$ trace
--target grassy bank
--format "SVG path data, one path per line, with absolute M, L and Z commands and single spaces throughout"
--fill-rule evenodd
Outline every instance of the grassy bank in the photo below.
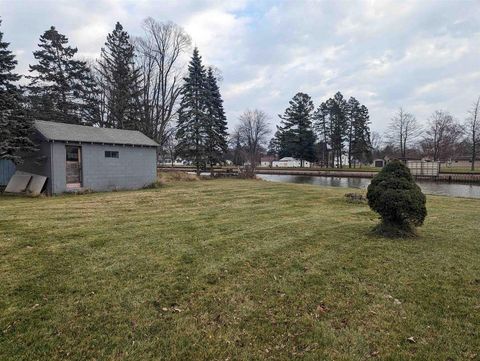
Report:
M 34 199 L 0 196 L 0 360 L 293 360 L 363 360 L 371 358 L 394 360 L 478 360 L 480 356 L 480 257 L 479 226 L 480 200 L 428 197 L 428 219 L 417 240 L 389 240 L 373 236 L 368 232 L 378 220 L 366 205 L 347 203 L 343 196 L 346 190 L 258 181 L 215 180 L 168 183 L 159 189 Z
M 480 174 L 480 169 L 476 169 L 472 171 L 471 168 L 463 168 L 457 167 L 459 168 L 453 167 L 441 167 L 440 172 L 443 173 L 463 173 Z

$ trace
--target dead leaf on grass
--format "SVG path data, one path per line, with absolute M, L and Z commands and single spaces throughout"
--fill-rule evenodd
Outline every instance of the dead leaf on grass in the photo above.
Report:
M 322 315 L 328 312 L 329 310 L 329 309 L 324 303 L 320 303 L 316 308 L 316 312 L 314 312 L 318 315 Z

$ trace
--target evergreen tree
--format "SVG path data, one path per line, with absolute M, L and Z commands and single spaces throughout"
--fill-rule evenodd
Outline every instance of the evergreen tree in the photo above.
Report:
M 206 84 L 206 97 L 207 97 L 205 125 L 206 137 L 205 143 L 208 162 L 211 167 L 211 171 L 213 176 L 213 166 L 218 162 L 222 161 L 224 156 L 228 149 L 227 138 L 228 134 L 227 129 L 227 123 L 225 113 L 223 107 L 223 102 L 217 82 L 213 72 L 212 68 L 209 68 L 207 73 Z
M 207 136 L 206 126 L 208 122 L 207 115 L 208 100 L 207 81 L 206 71 L 202 63 L 202 59 L 196 47 L 188 67 L 188 75 L 184 80 L 184 85 L 181 91 L 181 98 L 180 107 L 178 113 L 178 121 L 176 137 L 178 141 L 177 149 L 177 153 L 181 156 L 194 162 L 198 176 L 201 169 L 208 161 L 208 157 L 206 144 Z
M 280 145 L 279 141 L 280 135 L 280 131 L 279 133 L 278 129 L 274 136 L 270 141 L 268 145 L 267 151 L 267 155 L 278 157 L 278 156 L 280 153 Z
M 348 151 L 347 149 L 348 161 L 348 167 L 351 168 L 353 159 L 353 149 L 355 141 L 355 127 L 357 124 L 357 120 L 359 117 L 360 108 L 360 104 L 356 98 L 350 97 L 347 103 L 347 143 Z
M 143 130 L 140 121 L 140 102 L 139 98 L 141 94 L 141 74 L 140 69 L 135 67 L 135 54 L 134 47 L 130 40 L 129 34 L 124 30 L 121 24 L 117 22 L 112 33 L 108 34 L 105 46 L 101 51 L 101 58 L 98 62 L 98 71 L 100 75 L 100 82 L 99 86 L 103 95 L 103 108 L 105 113 L 102 118 L 104 122 L 101 126 L 125 129 L 130 129 Z
M 95 102 L 97 90 L 96 84 L 92 74 L 86 62 L 73 59 L 78 50 L 68 45 L 68 37 L 59 33 L 53 26 L 40 37 L 39 49 L 33 53 L 38 63 L 29 67 L 32 75 L 28 76 L 30 83 L 27 87 L 29 104 L 34 117 L 38 119 L 77 124 L 90 124 L 97 121 L 98 111 Z
M 367 108 L 365 105 L 361 105 L 358 112 L 354 120 L 353 127 L 353 138 L 351 150 L 352 157 L 356 160 L 368 163 L 372 161 L 372 149 L 370 129 L 369 124 L 370 124 L 369 113 Z
M 315 160 L 315 135 L 312 126 L 312 114 L 314 106 L 310 96 L 304 93 L 297 93 L 289 103 L 290 105 L 285 111 L 284 116 L 278 116 L 283 120 L 279 129 L 279 140 L 281 151 L 280 156 L 288 155 L 301 159 L 301 167 L 306 159 L 311 162 Z
M 347 117 L 347 103 L 339 91 L 335 95 L 320 106 L 322 114 L 322 119 L 328 132 L 328 144 L 330 145 L 332 152 L 331 163 L 331 167 L 337 166 L 341 168 L 343 164 L 342 156 L 344 155 L 344 148 L 348 126 Z M 322 127 L 322 124 L 316 125 Z
M 326 103 L 322 103 L 315 112 L 313 117 L 315 122 L 314 125 L 316 130 L 319 135 L 320 141 L 317 146 L 320 148 L 318 153 L 321 154 L 321 158 L 322 166 L 328 167 L 330 162 L 329 161 L 329 146 L 331 138 L 330 134 L 330 130 L 328 118 L 328 109 Z
M 3 34 L 0 30 L 0 159 L 8 159 L 17 163 L 21 163 L 21 153 L 34 150 L 34 146 L 29 137 L 32 131 L 32 121 L 22 104 L 22 93 L 19 87 L 15 83 L 22 77 L 14 72 L 17 62 L 12 52 L 8 49 L 9 43 L 3 41 Z
M 315 123 L 315 127 L 320 136 L 322 149 L 317 150 L 323 155 L 323 163 L 332 166 L 343 167 L 343 156 L 345 153 L 345 144 L 347 147 L 348 164 L 350 168 L 357 161 L 369 161 L 371 158 L 371 147 L 368 109 L 362 105 L 353 97 L 346 101 L 341 93 L 337 92 L 334 97 L 321 104 L 314 114 Z M 332 156 L 328 157 L 331 150 Z

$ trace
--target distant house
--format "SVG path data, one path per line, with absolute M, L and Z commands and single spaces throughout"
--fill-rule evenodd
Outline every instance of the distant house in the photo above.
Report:
M 272 162 L 272 167 L 301 167 L 301 160 L 291 157 L 284 157 L 279 160 L 275 161 Z M 303 163 L 303 167 L 310 167 L 311 165 L 309 161 L 304 160 Z
M 183 166 L 188 165 L 188 161 L 177 158 L 173 160 L 173 163 L 171 158 L 164 158 L 158 160 L 158 165 L 165 166 Z
M 385 166 L 386 162 L 386 160 L 384 159 L 379 158 L 374 160 L 372 165 L 375 167 L 379 168 L 383 168 Z
M 260 164 L 261 167 L 272 167 L 272 163 L 276 160 L 276 157 L 274 156 L 263 156 L 265 157 L 261 157 Z
M 443 162 L 442 163 L 442 167 L 449 168 L 470 168 L 472 164 L 472 160 L 471 156 L 458 156 L 460 157 L 451 158 L 453 159 Z M 475 167 L 480 166 L 480 159 L 478 156 L 475 160 Z
M 157 143 L 138 131 L 102 128 L 43 121 L 35 121 L 33 139 L 39 150 L 24 157 L 23 163 L 17 166 L 17 170 L 40 175 L 47 176 L 47 193 L 54 194 L 85 189 L 99 191 L 141 188 L 156 181 Z

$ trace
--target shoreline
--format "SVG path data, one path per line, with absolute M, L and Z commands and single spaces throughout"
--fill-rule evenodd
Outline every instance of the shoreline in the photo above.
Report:
M 300 169 L 286 169 L 264 168 L 257 168 L 256 174 L 287 175 L 318 176 L 325 177 L 364 178 L 372 178 L 379 172 L 375 171 L 353 170 L 326 170 L 314 169 L 314 170 L 306 168 Z M 474 173 L 439 173 L 439 176 L 416 176 L 415 179 L 422 180 L 428 180 L 436 182 L 449 183 L 457 183 L 480 184 L 480 174 Z M 238 173 L 238 168 L 214 168 L 214 173 L 223 175 L 236 176 Z M 192 171 L 195 169 L 191 167 L 157 167 L 157 171 L 170 172 L 180 171 L 181 172 Z M 208 168 L 205 172 L 209 172 Z

